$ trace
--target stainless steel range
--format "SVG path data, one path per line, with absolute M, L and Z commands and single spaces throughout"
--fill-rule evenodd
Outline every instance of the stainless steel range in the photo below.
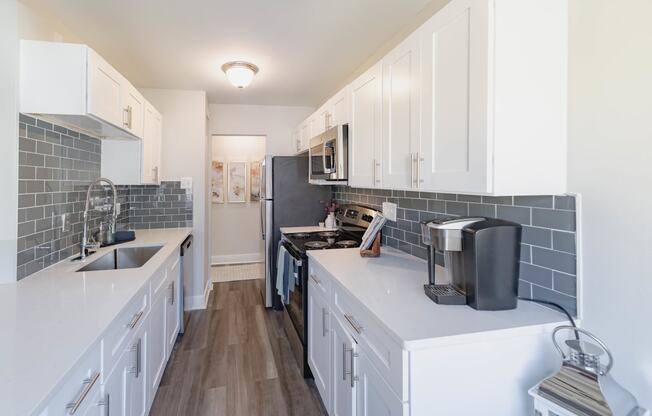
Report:
M 312 250 L 319 250 L 353 248 L 360 246 L 364 233 L 378 211 L 360 205 L 341 205 L 336 214 L 337 230 L 306 233 L 298 233 L 284 234 L 282 238 L 282 244 L 294 259 L 300 264 L 298 284 L 294 291 L 290 292 L 289 304 L 285 308 L 300 342 L 302 351 L 296 354 L 303 357 L 298 357 L 303 363 L 304 377 L 312 377 L 307 361 L 307 343 L 308 337 L 306 324 L 307 320 L 308 258 L 306 252 Z

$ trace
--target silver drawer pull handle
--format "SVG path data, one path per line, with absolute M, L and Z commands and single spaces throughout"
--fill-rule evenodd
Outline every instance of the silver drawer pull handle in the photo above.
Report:
M 141 366 L 142 354 L 142 339 L 139 338 L 138 341 L 129 348 L 129 351 L 135 353 L 135 363 L 128 372 L 134 375 L 135 378 L 138 378 L 142 370 Z
M 310 274 L 311 279 L 317 284 L 321 285 L 321 280 L 316 277 L 316 275 L 312 274 Z
M 141 318 L 144 312 L 145 311 L 141 311 L 139 312 L 133 316 L 132 320 L 126 325 L 127 328 L 132 329 L 135 327 Z
M 174 305 L 175 301 L 174 296 L 175 298 L 175 286 L 174 281 L 169 284 L 168 288 L 170 291 L 170 305 Z
M 352 327 L 358 334 L 361 334 L 364 328 L 364 327 L 359 324 L 354 318 L 353 316 L 348 314 L 344 314 L 344 316 L 348 322 Z
M 360 355 L 356 352 L 355 353 L 353 347 L 348 350 L 350 354 L 350 367 L 351 365 L 350 374 L 350 379 L 351 385 L 350 383 L 351 388 L 355 388 L 355 382 L 358 381 L 358 377 L 355 373 L 355 364 L 354 359 Z
M 104 414 L 105 416 L 109 416 L 110 414 L 110 396 L 107 392 L 104 399 L 99 401 L 97 404 L 98 407 L 104 407 Z
M 324 308 L 322 308 L 322 336 L 325 337 L 326 337 L 328 331 L 327 326 L 327 319 L 328 311 Z
M 74 415 L 90 391 L 99 378 L 100 374 L 99 372 L 93 374 L 90 378 L 85 379 L 83 382 L 83 388 L 78 398 L 73 402 L 67 404 L 66 409 L 68 409 L 68 415 Z

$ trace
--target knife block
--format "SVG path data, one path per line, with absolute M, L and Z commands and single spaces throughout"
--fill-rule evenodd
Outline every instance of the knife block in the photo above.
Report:
M 375 239 L 370 249 L 365 250 L 361 249 L 360 252 L 360 256 L 363 257 L 379 257 L 381 253 L 380 247 L 381 247 L 381 234 L 380 230 L 377 234 Z

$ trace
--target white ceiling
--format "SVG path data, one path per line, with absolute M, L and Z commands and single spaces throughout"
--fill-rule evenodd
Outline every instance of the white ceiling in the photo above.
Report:
M 92 46 L 138 87 L 192 89 L 206 90 L 212 103 L 276 104 L 283 105 L 317 105 L 339 86 L 367 58 L 384 44 L 428 4 L 428 0 L 120 0 L 23 0 L 37 7 L 42 7 L 57 17 L 77 35 Z M 220 69 L 221 64 L 232 60 L 248 60 L 259 66 L 260 70 L 251 87 L 238 91 L 228 83 Z

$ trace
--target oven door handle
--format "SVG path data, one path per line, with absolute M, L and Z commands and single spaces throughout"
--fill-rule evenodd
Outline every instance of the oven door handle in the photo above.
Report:
M 297 255 L 296 255 L 295 251 L 287 241 L 283 241 L 282 244 L 297 265 L 297 266 L 301 267 L 302 265 L 302 259 Z

